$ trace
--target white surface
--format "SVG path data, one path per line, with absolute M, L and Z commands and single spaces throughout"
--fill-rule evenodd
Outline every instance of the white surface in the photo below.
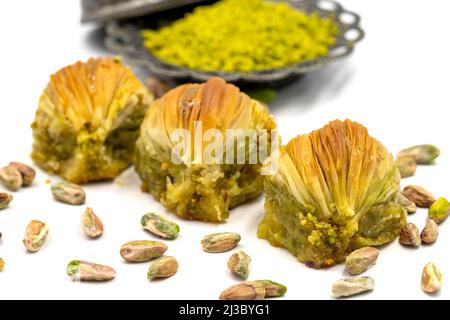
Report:
M 319 271 L 306 268 L 284 250 L 271 247 L 267 242 L 256 238 L 256 228 L 263 214 L 263 199 L 234 210 L 228 224 L 216 225 L 182 221 L 169 214 L 182 227 L 179 239 L 169 243 L 169 254 L 177 257 L 180 264 L 179 274 L 170 279 L 150 284 L 145 278 L 149 263 L 131 265 L 123 262 L 119 254 L 120 245 L 130 240 L 151 239 L 150 235 L 139 228 L 140 216 L 149 211 L 167 212 L 149 196 L 139 191 L 139 182 L 132 171 L 125 174 L 125 185 L 107 183 L 87 186 L 88 206 L 93 207 L 104 222 L 106 231 L 103 237 L 95 242 L 85 238 L 80 230 L 79 217 L 84 207 L 72 207 L 54 202 L 45 183 L 47 175 L 40 171 L 34 186 L 14 194 L 15 198 L 11 208 L 0 212 L 0 231 L 4 234 L 0 246 L 0 254 L 7 262 L 6 271 L 0 274 L 0 299 L 15 298 L 69 298 L 216 299 L 222 290 L 236 282 L 225 266 L 230 253 L 213 255 L 202 252 L 199 242 L 203 235 L 219 231 L 234 231 L 242 234 L 243 239 L 239 248 L 245 250 L 252 258 L 251 279 L 270 279 L 286 284 L 289 288 L 286 299 L 329 299 L 332 282 L 346 275 L 342 265 Z M 416 176 L 403 182 L 423 185 L 437 195 L 450 196 L 448 113 L 450 98 L 449 81 L 450 67 L 448 39 L 450 2 L 446 0 L 419 1 L 415 0 L 341 0 L 345 6 L 361 14 L 367 37 L 351 58 L 308 77 L 282 91 L 272 110 L 277 117 L 285 142 L 299 133 L 306 133 L 336 118 L 350 118 L 361 122 L 394 153 L 407 146 L 419 143 L 433 143 L 441 147 L 443 153 L 436 166 L 420 167 Z M 28 157 L 32 140 L 29 126 L 33 119 L 39 96 L 52 72 L 76 60 L 106 53 L 86 40 L 93 26 L 79 26 L 79 1 L 42 0 L 36 1 L 1 1 L 0 8 L 0 28 L 2 35 L 0 70 L 1 113 L 0 118 L 0 165 L 12 160 L 31 162 Z M 440 237 L 435 245 L 411 250 L 394 243 L 382 249 L 377 265 L 364 274 L 375 278 L 376 288 L 373 293 L 359 297 L 363 299 L 424 299 L 431 298 L 420 290 L 421 269 L 427 262 L 434 261 L 444 274 L 444 283 L 441 293 L 433 298 L 450 298 L 450 221 L 442 224 Z M 65 267 L 71 259 L 82 259 L 111 265 L 119 272 L 115 281 L 102 284 L 73 283 L 65 276 Z M 38 254 L 27 254 L 21 242 L 26 225 L 32 219 L 40 219 L 50 224 L 49 240 Z M 425 222 L 426 212 L 420 211 L 408 219 L 422 228 Z

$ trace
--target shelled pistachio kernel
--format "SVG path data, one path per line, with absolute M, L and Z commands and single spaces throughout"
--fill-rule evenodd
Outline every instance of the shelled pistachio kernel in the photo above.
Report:
M 223 291 L 220 296 L 220 300 L 263 300 L 266 295 L 266 290 L 264 286 L 260 283 L 256 282 L 244 282 L 239 284 L 231 286 L 231 287 Z
M 65 181 L 60 182 L 56 183 L 51 186 L 51 191 L 55 199 L 61 202 L 72 205 L 80 205 L 84 204 L 86 199 L 86 195 L 83 189 L 79 186 Z
M 285 295 L 287 291 L 287 287 L 279 283 L 274 282 L 270 280 L 256 280 L 258 281 L 253 281 L 255 282 L 262 285 L 264 287 L 265 291 L 265 298 L 270 298 L 281 297 Z
M 407 198 L 415 203 L 418 207 L 425 208 L 429 208 L 436 200 L 432 194 L 423 188 L 419 186 L 414 185 L 410 185 L 406 187 L 405 187 L 403 191 L 403 195 Z
M 428 216 L 429 218 L 434 220 L 439 224 L 446 220 L 447 218 L 450 214 L 450 202 L 445 199 L 445 198 L 441 197 L 433 203 L 429 209 Z
M 334 283 L 332 289 L 332 295 L 336 298 L 353 296 L 359 294 L 370 291 L 374 289 L 374 280 L 369 277 L 359 277 L 361 278 L 343 279 L 339 280 Z
M 22 177 L 22 185 L 26 187 L 31 185 L 34 180 L 36 176 L 36 171 L 31 167 L 27 165 L 20 162 L 10 162 L 9 166 L 17 169 L 20 173 Z
M 162 238 L 171 240 L 176 239 L 179 233 L 180 229 L 178 225 L 174 222 L 159 215 L 154 213 L 148 213 L 143 216 L 141 220 L 141 224 L 143 228 L 152 233 Z
M 120 254 L 125 261 L 130 262 L 137 262 L 135 263 L 146 262 L 158 258 L 162 257 L 167 250 L 167 246 L 163 243 L 158 241 L 149 241 L 144 240 L 140 241 L 132 241 L 127 243 L 122 246 L 120 250 Z
M 401 231 L 399 238 L 399 242 L 404 245 L 418 247 L 421 243 L 421 239 L 419 234 L 419 230 L 416 225 L 412 223 L 409 223 L 405 225 Z
M 230 232 L 224 233 L 217 233 L 208 235 L 204 237 L 201 241 L 202 246 L 204 251 L 212 253 L 220 253 L 229 251 L 236 247 L 239 242 L 240 242 L 241 238 L 239 234 Z
M 67 275 L 74 280 L 79 281 L 89 281 L 98 282 L 109 281 L 115 278 L 116 272 L 114 269 L 108 266 L 89 262 L 78 260 L 73 260 L 68 264 L 67 269 Z
M 402 194 L 399 194 L 398 201 L 401 206 L 406 210 L 408 214 L 416 213 L 417 211 L 417 205 L 412 201 L 407 198 Z
M 0 191 L 0 210 L 6 209 L 9 205 L 13 199 L 13 196 L 7 193 L 1 193 Z
M 440 290 L 440 289 L 442 285 L 442 275 L 435 265 L 435 264 L 430 262 L 426 265 L 425 266 L 422 273 L 421 283 L 421 287 L 424 292 L 430 293 L 434 293 Z
M 82 215 L 81 218 L 82 229 L 86 235 L 92 238 L 96 238 L 100 237 L 103 233 L 104 231 L 104 227 L 102 221 L 95 214 L 92 208 L 86 208 L 86 209 Z
M 247 279 L 249 275 L 249 267 L 251 260 L 250 256 L 248 256 L 245 252 L 241 251 L 234 253 L 229 259 L 227 265 L 230 270 L 235 274 L 242 278 L 243 279 Z
M 399 169 L 401 176 L 401 178 L 406 178 L 414 176 L 415 172 L 416 172 L 417 166 L 416 160 L 412 157 L 401 157 L 396 160 L 396 163 Z
M 178 263 L 176 259 L 176 258 L 169 256 L 165 256 L 158 259 L 150 266 L 147 275 L 148 280 L 152 280 L 160 278 L 167 278 L 172 276 L 176 274 L 178 270 Z
M 429 244 L 433 243 L 437 240 L 438 234 L 439 232 L 437 222 L 432 219 L 428 219 L 426 226 L 425 226 L 420 235 L 421 237 L 422 242 Z
M 0 272 L 3 272 L 4 271 L 5 263 L 4 259 L 2 258 L 0 258 Z
M 23 242 L 28 251 L 35 252 L 39 251 L 45 242 L 49 229 L 47 224 L 41 221 L 33 220 L 28 225 L 25 232 L 25 236 Z
M 18 191 L 22 185 L 23 181 L 22 176 L 18 169 L 10 166 L 8 166 L 0 169 L 0 183 L 6 188 L 12 191 Z
M 421 164 L 428 165 L 433 163 L 435 159 L 439 157 L 440 153 L 439 149 L 432 145 L 426 144 L 424 145 L 420 145 L 411 147 L 403 150 L 399 152 L 397 156 L 398 158 L 405 157 L 410 157 L 414 158 L 417 164 Z
M 364 247 L 354 251 L 346 257 L 346 261 L 345 265 L 348 272 L 353 275 L 357 275 L 362 273 L 366 271 L 369 267 L 373 265 L 376 261 L 380 252 L 378 249 L 371 247 Z

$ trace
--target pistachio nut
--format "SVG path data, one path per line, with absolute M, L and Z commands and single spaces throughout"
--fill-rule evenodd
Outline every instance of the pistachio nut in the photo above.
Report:
M 73 260 L 68 264 L 67 269 L 67 275 L 76 281 L 94 281 L 96 282 L 109 281 L 115 278 L 116 273 L 114 269 L 108 266 L 89 262 L 78 260 Z
M 23 183 L 22 175 L 21 174 L 18 169 L 10 166 L 8 166 L 0 169 L 0 183 L 6 188 L 12 191 L 16 191 L 19 190 Z
M 20 173 L 22 177 L 22 186 L 26 187 L 31 185 L 34 180 L 36 175 L 36 171 L 31 167 L 27 165 L 20 162 L 10 162 L 9 166 L 14 168 L 17 169 Z
M 339 280 L 334 283 L 332 289 L 332 295 L 336 298 L 353 296 L 359 294 L 370 291 L 374 289 L 374 280 L 369 277 L 359 277 L 361 278 L 343 279 Z
M 440 289 L 442 285 L 442 275 L 441 273 L 435 265 L 435 264 L 431 262 L 426 265 L 425 266 L 422 273 L 421 283 L 421 287 L 424 292 L 430 293 L 434 293 L 440 290 Z
M 33 220 L 28 225 L 25 232 L 25 236 L 23 242 L 28 251 L 35 252 L 39 251 L 45 242 L 49 229 L 47 224 L 41 221 Z
M 125 261 L 130 262 L 146 262 L 158 258 L 162 257 L 165 252 L 167 251 L 167 247 L 164 243 L 156 241 L 149 241 L 144 240 L 140 241 L 132 241 L 122 245 L 120 250 L 120 254 Z
M 72 205 L 81 205 L 85 203 L 86 197 L 84 190 L 80 186 L 64 181 L 56 183 L 51 186 L 51 191 L 55 199 L 61 202 Z
M 401 176 L 401 178 L 406 178 L 414 176 L 415 172 L 416 172 L 417 166 L 416 160 L 412 157 L 401 157 L 396 160 L 396 163 L 399 169 Z
M 239 242 L 240 242 L 241 238 L 239 234 L 230 232 L 224 233 L 217 233 L 205 236 L 201 241 L 202 246 L 204 251 L 214 253 L 219 253 L 229 251 L 236 247 Z
M 12 200 L 13 200 L 13 196 L 7 193 L 1 193 L 0 191 L 0 210 L 2 210 L 8 207 Z
M 421 243 L 421 239 L 419 234 L 419 230 L 416 225 L 412 223 L 409 223 L 405 225 L 401 231 L 399 238 L 399 242 L 404 245 L 418 247 Z
M 450 212 L 450 202 L 445 199 L 445 198 L 441 197 L 433 203 L 429 209 L 428 216 L 429 218 L 434 220 L 439 224 L 443 222 L 449 216 Z
M 249 267 L 251 260 L 250 256 L 248 256 L 245 252 L 241 251 L 234 253 L 229 259 L 227 264 L 229 269 L 235 274 L 243 279 L 247 279 L 249 275 Z
M 178 236 L 180 229 L 176 223 L 165 218 L 160 215 L 153 213 L 148 213 L 143 216 L 141 220 L 141 224 L 143 228 L 156 235 L 162 238 L 167 239 L 173 240 Z
M 431 219 L 428 219 L 426 226 L 425 226 L 420 235 L 421 239 L 424 243 L 429 244 L 433 243 L 437 240 L 438 234 L 439 233 L 438 226 L 435 220 Z
M 253 281 L 255 282 L 262 285 L 264 287 L 265 291 L 265 298 L 279 297 L 284 296 L 287 291 L 287 287 L 279 283 L 274 282 L 269 280 L 256 280 L 258 281 Z
M 86 208 L 86 209 L 82 215 L 81 218 L 82 229 L 87 236 L 92 238 L 96 238 L 100 237 L 103 233 L 104 229 L 102 221 L 95 214 L 92 208 Z
M 413 185 L 408 185 L 403 191 L 403 195 L 410 200 L 415 203 L 418 207 L 425 208 L 429 208 L 436 200 L 432 194 L 423 188 L 419 186 Z
M 346 257 L 346 268 L 349 273 L 353 275 L 357 275 L 364 272 L 371 266 L 375 263 L 378 257 L 380 251 L 378 249 L 371 247 L 364 247 L 354 251 Z
M 261 284 L 257 282 L 244 282 L 239 284 L 231 286 L 231 287 L 223 291 L 220 296 L 220 300 L 262 300 L 266 297 L 266 292 L 265 287 Z
M 407 198 L 402 194 L 399 194 L 398 201 L 401 206 L 406 210 L 408 214 L 416 213 L 417 211 L 417 205 L 412 201 Z
M 165 256 L 158 259 L 150 266 L 147 275 L 148 280 L 152 280 L 160 278 L 167 278 L 172 276 L 176 274 L 178 270 L 178 264 L 177 260 L 173 257 L 169 256 Z
M 403 150 L 398 153 L 397 157 L 399 158 L 406 157 L 410 157 L 414 158 L 417 164 L 421 164 L 425 165 L 432 164 L 436 158 L 438 158 L 440 154 L 440 150 L 436 147 L 432 145 L 427 144 L 421 145 L 411 147 Z

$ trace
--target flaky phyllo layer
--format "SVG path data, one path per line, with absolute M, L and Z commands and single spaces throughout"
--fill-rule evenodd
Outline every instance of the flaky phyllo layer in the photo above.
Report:
M 395 239 L 406 222 L 406 212 L 398 203 L 400 175 L 392 156 L 382 144 L 368 135 L 367 129 L 358 123 L 347 120 L 331 122 L 321 129 L 294 139 L 277 154 L 267 161 L 266 165 L 272 165 L 276 160 L 279 170 L 277 174 L 266 177 L 265 183 L 266 201 L 265 206 L 266 214 L 258 229 L 258 237 L 268 239 L 272 245 L 285 247 L 302 262 L 317 268 L 330 266 L 341 261 L 354 249 L 364 246 L 375 246 L 384 244 Z
M 152 101 L 151 95 L 135 76 L 131 70 L 116 59 L 105 58 L 103 59 L 91 59 L 85 63 L 79 62 L 62 69 L 52 76 L 40 99 L 33 128 L 34 142 L 32 156 L 36 163 L 49 172 L 57 174 L 70 181 L 80 183 L 113 178 L 131 164 L 132 156 L 140 125 L 147 109 Z
M 243 93 L 236 87 L 218 78 L 213 78 L 203 84 L 186 84 L 173 89 L 151 106 L 142 125 L 140 137 L 137 144 L 136 169 L 143 182 L 143 189 L 150 192 L 157 200 L 183 218 L 216 222 L 225 221 L 228 217 L 230 208 L 257 196 L 261 193 L 263 180 L 260 174 L 260 164 L 222 164 L 202 161 L 204 153 L 196 153 L 200 144 L 205 150 L 210 142 L 202 139 L 209 129 L 216 129 L 223 134 L 229 129 L 269 129 L 267 139 L 270 139 L 270 129 L 275 129 L 275 123 L 264 106 Z M 192 148 L 190 155 L 181 162 L 174 161 L 173 153 L 180 141 L 173 136 L 174 130 L 185 129 L 190 135 L 189 144 Z M 232 148 L 241 148 L 235 143 Z M 201 131 L 197 131 L 201 123 Z

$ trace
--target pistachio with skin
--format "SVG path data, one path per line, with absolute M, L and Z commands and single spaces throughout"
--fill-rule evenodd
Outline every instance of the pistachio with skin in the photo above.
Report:
M 176 239 L 179 233 L 180 229 L 176 223 L 165 218 L 160 215 L 153 213 L 148 213 L 143 216 L 141 220 L 141 224 L 143 228 L 152 233 L 162 238 L 171 240 Z
M 1 193 L 0 191 L 0 210 L 6 209 L 9 205 L 13 199 L 13 196 L 7 193 Z
M 374 280 L 369 277 L 359 277 L 361 278 L 343 279 L 339 280 L 334 283 L 332 289 L 332 295 L 336 298 L 353 296 L 359 294 L 370 291 L 374 289 Z
M 89 281 L 98 282 L 109 281 L 115 278 L 116 272 L 114 269 L 108 266 L 89 262 L 78 260 L 73 260 L 68 264 L 67 269 L 67 275 L 76 281 Z
M 253 281 L 255 282 L 262 285 L 264 287 L 265 291 L 265 298 L 271 298 L 280 297 L 284 296 L 287 291 L 287 287 L 279 283 L 274 282 L 270 280 L 256 280 L 258 281 Z
M 0 258 L 0 272 L 3 272 L 4 271 L 5 263 L 4 259 L 2 258 Z
M 234 253 L 229 259 L 227 264 L 229 269 L 235 274 L 241 278 L 243 279 L 247 279 L 249 275 L 249 267 L 251 260 L 250 256 L 248 256 L 245 252 L 241 251 Z
M 100 237 L 103 233 L 104 231 L 104 227 L 102 221 L 96 216 L 92 208 L 87 208 L 84 212 L 81 217 L 81 222 L 83 230 L 86 235 L 91 238 L 96 238 Z
M 407 198 L 402 194 L 400 194 L 398 200 L 399 204 L 406 210 L 408 214 L 412 214 L 417 212 L 417 205 L 412 201 Z
M 241 238 L 239 234 L 230 232 L 224 233 L 217 233 L 205 236 L 201 241 L 202 246 L 204 251 L 212 253 L 220 253 L 229 251 L 236 247 L 239 242 L 240 242 Z
M 442 197 L 441 197 L 433 203 L 429 209 L 428 216 L 429 218 L 434 220 L 439 224 L 446 220 L 447 218 L 450 214 L 450 202 L 444 198 Z
M 231 287 L 223 291 L 220 296 L 220 300 L 263 300 L 266 295 L 266 290 L 264 286 L 260 283 L 256 282 L 244 282 L 239 284 L 231 286 Z
M 425 208 L 429 208 L 436 200 L 432 194 L 423 188 L 419 186 L 414 185 L 410 185 L 406 187 L 405 187 L 403 191 L 403 195 L 410 200 L 415 203 L 418 207 Z
M 420 235 L 422 242 L 427 243 L 425 244 L 430 244 L 434 243 L 437 239 L 439 232 L 437 222 L 431 219 L 428 219 L 426 226 L 425 226 Z
M 34 180 L 36 175 L 36 171 L 31 167 L 27 165 L 20 162 L 10 162 L 9 166 L 18 170 L 20 173 L 22 177 L 22 186 L 26 187 L 31 185 Z
M 137 262 L 135 263 L 146 262 L 158 258 L 162 257 L 167 250 L 167 246 L 163 243 L 158 241 L 150 241 L 143 240 L 139 241 L 132 241 L 127 243 L 122 246 L 120 250 L 120 254 L 125 261 L 130 262 Z
M 162 278 L 167 278 L 172 276 L 176 274 L 178 270 L 178 263 L 176 259 L 176 258 L 169 256 L 165 256 L 156 260 L 149 268 L 147 275 L 147 277 L 150 281 L 155 279 Z
M 421 243 L 421 239 L 419 234 L 419 230 L 416 225 L 412 223 L 407 223 L 403 228 L 400 234 L 399 238 L 399 242 L 404 245 L 418 247 Z
M 380 252 L 378 249 L 371 247 L 364 247 L 354 251 L 346 257 L 346 269 L 349 273 L 353 275 L 357 275 L 362 273 L 366 271 L 369 267 L 373 265 L 376 261 Z
M 0 183 L 6 188 L 12 191 L 18 191 L 22 185 L 23 183 L 22 175 L 21 174 L 17 168 L 9 166 L 0 169 Z
M 423 145 L 419 145 L 408 148 L 403 150 L 398 153 L 397 157 L 399 158 L 406 157 L 410 157 L 414 158 L 417 164 L 421 164 L 426 165 L 432 164 L 436 158 L 438 158 L 440 154 L 440 150 L 436 147 L 432 145 L 427 144 Z
M 416 172 L 417 166 L 416 160 L 412 157 L 401 157 L 396 160 L 396 163 L 399 169 L 401 176 L 401 178 L 406 178 L 414 176 L 415 172 Z
M 441 273 L 435 265 L 435 264 L 431 262 L 426 265 L 425 266 L 422 273 L 421 283 L 421 287 L 424 292 L 429 293 L 434 293 L 440 290 L 440 289 L 442 285 L 442 275 Z
M 23 242 L 28 251 L 32 252 L 36 252 L 40 250 L 45 242 L 49 229 L 47 224 L 41 221 L 33 220 L 28 225 L 25 232 L 25 236 Z
M 55 199 L 61 202 L 72 205 L 80 205 L 84 204 L 86 199 L 86 195 L 83 189 L 79 186 L 75 184 L 64 181 L 56 183 L 51 186 L 51 191 Z

